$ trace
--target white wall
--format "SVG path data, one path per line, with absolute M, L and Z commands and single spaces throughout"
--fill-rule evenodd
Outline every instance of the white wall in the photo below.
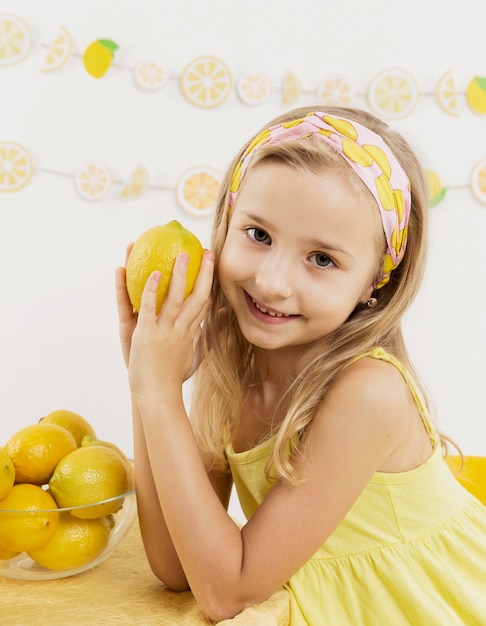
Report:
M 486 117 L 475 114 L 465 105 L 464 90 L 472 75 L 485 75 L 484 0 L 464 0 L 458 10 L 446 10 L 442 2 L 410 0 L 404 5 L 386 0 L 353 1 L 289 0 L 176 0 L 85 0 L 76 3 L 63 0 L 1 0 L 0 10 L 21 16 L 32 28 L 34 45 L 28 58 L 14 67 L 0 67 L 0 140 L 17 140 L 35 155 L 37 170 L 30 184 L 19 192 L 0 195 L 0 441 L 50 411 L 63 407 L 79 412 L 93 423 L 100 436 L 113 440 L 130 453 L 132 449 L 128 393 L 118 345 L 113 283 L 114 267 L 123 262 L 125 245 L 149 226 L 178 218 L 207 244 L 212 219 L 191 217 L 178 209 L 172 189 L 186 168 L 203 163 L 222 171 L 246 137 L 282 110 L 280 83 L 286 69 L 299 74 L 307 91 L 298 104 L 314 103 L 314 87 L 327 73 L 346 73 L 357 87 L 356 105 L 366 107 L 365 89 L 374 73 L 393 65 L 408 70 L 420 84 L 421 95 L 415 112 L 395 124 L 413 142 L 450 189 L 444 202 L 432 210 L 431 255 L 425 286 L 404 324 L 412 357 L 432 394 L 440 427 L 457 440 L 467 454 L 486 454 L 486 381 L 483 357 L 486 347 L 484 315 L 486 274 L 483 250 L 486 227 L 486 207 L 475 200 L 468 187 L 470 169 L 486 152 Z M 243 104 L 234 92 L 222 106 L 205 111 L 187 102 L 179 92 L 177 77 L 192 58 L 211 53 L 226 61 L 236 79 L 247 70 L 262 70 L 269 74 L 276 88 L 267 102 L 253 108 Z M 76 194 L 71 175 L 86 158 L 107 162 L 118 181 L 126 180 L 137 160 L 149 166 L 153 185 L 166 185 L 170 190 L 150 189 L 143 198 L 131 202 L 118 199 L 121 184 L 116 184 L 105 200 L 90 204 Z M 61 23 L 71 32 L 78 55 L 96 38 L 109 38 L 119 43 L 115 66 L 98 82 L 86 73 L 77 55 L 62 69 L 49 75 L 40 72 L 47 45 Z M 129 69 L 143 56 L 165 62 L 173 78 L 163 90 L 148 95 L 135 88 Z M 460 117 L 450 117 L 439 108 L 432 96 L 438 77 L 451 66 L 459 89 Z

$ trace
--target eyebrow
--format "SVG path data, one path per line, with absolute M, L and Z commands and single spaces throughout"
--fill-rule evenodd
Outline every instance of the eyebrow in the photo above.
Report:
M 330 241 L 326 242 L 316 239 L 312 239 L 308 241 L 309 246 L 314 249 L 326 250 L 328 251 L 340 253 L 350 257 L 353 256 L 351 253 L 339 245 Z M 241 214 L 253 221 L 257 222 L 266 229 L 272 229 L 272 224 L 260 216 L 250 212 L 246 211 L 242 211 Z

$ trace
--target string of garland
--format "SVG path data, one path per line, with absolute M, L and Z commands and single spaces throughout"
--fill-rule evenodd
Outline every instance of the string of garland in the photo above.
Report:
M 303 94 L 312 94 L 317 102 L 328 106 L 335 105 L 350 106 L 357 97 L 366 97 L 370 110 L 387 119 L 400 119 L 410 114 L 414 109 L 420 97 L 434 96 L 439 107 L 448 115 L 459 116 L 460 97 L 464 96 L 470 110 L 479 115 L 486 115 L 486 77 L 480 76 L 471 77 L 464 92 L 458 92 L 453 71 L 448 69 L 438 79 L 434 90 L 421 91 L 416 80 L 407 70 L 399 68 L 387 68 L 380 71 L 370 80 L 365 94 L 355 93 L 352 82 L 347 76 L 334 73 L 324 77 L 314 90 L 305 89 L 298 75 L 289 71 L 285 72 L 278 87 L 274 86 L 268 76 L 262 72 L 248 72 L 238 78 L 235 84 L 231 71 L 224 61 L 214 56 L 204 55 L 191 60 L 176 78 L 183 96 L 194 105 L 204 108 L 211 108 L 221 105 L 235 88 L 242 102 L 248 105 L 260 105 L 277 89 L 281 90 L 282 104 L 287 105 L 295 104 Z M 144 59 L 132 65 L 119 64 L 113 60 L 120 46 L 111 39 L 99 39 L 90 43 L 82 53 L 73 50 L 73 38 L 67 29 L 61 26 L 49 44 L 39 44 L 45 51 L 42 72 L 60 71 L 73 57 L 81 59 L 87 72 L 96 79 L 103 78 L 111 68 L 129 70 L 132 74 L 136 85 L 144 91 L 152 92 L 163 88 L 171 78 L 166 65 L 155 59 Z M 32 36 L 27 23 L 20 17 L 8 14 L 0 14 L 0 67 L 16 64 L 28 58 L 32 45 Z
M 346 106 L 352 105 L 355 98 L 365 95 L 372 110 L 384 118 L 398 119 L 412 113 L 420 96 L 434 96 L 441 109 L 447 114 L 457 116 L 459 112 L 459 96 L 452 71 L 448 69 L 437 82 L 435 93 L 424 93 L 419 90 L 416 80 L 405 70 L 398 68 L 387 68 L 373 77 L 365 94 L 355 94 L 349 79 L 341 74 L 331 74 L 322 80 L 315 91 L 305 90 L 295 72 L 286 72 L 280 86 L 283 105 L 294 104 L 304 93 L 312 93 L 325 106 L 335 105 Z M 195 167 L 183 173 L 175 187 L 150 184 L 148 171 L 143 163 L 138 163 L 126 182 L 115 180 L 109 166 L 93 159 L 80 165 L 74 174 L 41 168 L 37 171 L 60 176 L 72 176 L 76 190 L 83 199 L 91 201 L 102 200 L 115 184 L 123 185 L 119 197 L 124 200 L 142 197 L 149 189 L 175 191 L 179 206 L 197 215 L 206 215 L 213 210 L 221 175 L 211 167 Z M 62 69 L 73 57 L 81 60 L 86 71 L 95 79 L 101 79 L 112 68 L 131 71 L 137 85 L 146 91 L 155 91 L 163 87 L 171 77 L 165 65 L 151 59 L 139 61 L 133 66 L 118 64 L 113 59 L 119 47 L 112 39 L 101 39 L 91 42 L 81 54 L 73 50 L 73 40 L 68 30 L 61 26 L 50 44 L 38 44 L 45 52 L 41 72 L 52 72 Z M 227 65 L 219 58 L 212 56 L 200 56 L 188 63 L 177 79 L 183 96 L 194 105 L 204 108 L 219 106 L 227 99 L 233 88 L 233 77 Z M 0 192 L 18 191 L 29 183 L 34 172 L 33 160 L 28 149 L 21 144 L 10 141 L 0 141 Z M 27 23 L 19 17 L 8 14 L 0 14 L 0 68 L 18 63 L 26 59 L 32 49 L 32 36 Z M 436 206 L 444 199 L 449 189 L 470 188 L 475 198 L 486 205 L 486 157 L 472 168 L 469 183 L 455 186 L 444 186 L 436 172 L 428 170 L 431 206 Z M 248 105 L 262 104 L 275 89 L 267 75 L 260 72 L 249 72 L 240 77 L 236 84 L 236 90 L 241 100 Z M 486 115 L 486 78 L 475 76 L 469 82 L 464 95 L 471 110 L 480 115 Z
M 175 192 L 178 204 L 183 209 L 195 215 L 202 216 L 211 214 L 214 210 L 221 179 L 220 172 L 209 166 L 194 166 L 185 171 L 175 185 L 157 185 L 151 182 L 148 168 L 141 162 L 137 163 L 126 181 L 114 177 L 109 166 L 99 160 L 89 160 L 81 163 L 73 173 L 41 167 L 35 168 L 31 154 L 25 146 L 11 141 L 0 141 L 0 192 L 13 192 L 21 190 L 30 183 L 35 171 L 46 174 L 72 178 L 75 190 L 83 200 L 98 201 L 106 197 L 116 185 L 122 188 L 117 197 L 122 200 L 130 200 L 141 198 L 149 190 Z M 469 184 L 444 186 L 437 172 L 426 169 L 429 187 L 429 203 L 432 208 L 443 201 L 449 190 L 470 189 L 476 199 L 481 203 L 486 205 L 486 157 L 472 168 Z

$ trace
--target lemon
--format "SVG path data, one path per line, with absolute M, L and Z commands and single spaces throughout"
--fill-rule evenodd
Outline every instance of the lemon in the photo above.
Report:
M 115 52 L 119 46 L 113 41 L 106 39 L 101 39 L 91 43 L 86 49 L 83 55 L 83 61 L 86 71 L 92 76 L 96 78 L 101 78 L 108 70 L 111 64 Z
M 94 428 L 85 418 L 74 412 L 62 409 L 60 410 L 56 410 L 43 417 L 39 422 L 41 424 L 55 424 L 64 428 L 70 432 L 74 438 L 78 447 L 80 446 L 82 440 L 85 435 L 95 435 Z
M 68 512 L 61 512 L 59 523 L 55 532 L 46 544 L 29 552 L 29 556 L 40 565 L 53 570 L 65 570 L 80 567 L 92 561 L 102 553 L 107 546 L 114 521 L 112 517 L 103 517 L 96 519 L 80 519 L 75 517 Z
M 134 472 L 133 461 L 127 457 L 123 451 L 114 443 L 96 438 L 97 437 L 89 434 L 84 436 L 81 443 L 82 447 L 96 446 L 96 445 L 109 447 L 118 453 L 122 458 L 126 462 L 130 469 L 130 474 L 131 480 L 129 489 L 133 489 L 135 484 L 134 481 Z
M 481 77 L 475 76 L 469 83 L 466 90 L 466 99 L 468 104 L 473 111 L 480 114 L 486 114 L 486 77 Z
M 29 551 L 38 548 L 47 542 L 55 532 L 59 519 L 59 514 L 56 503 L 50 494 L 37 485 L 27 484 L 18 484 L 13 487 L 5 498 L 0 501 L 0 545 L 9 550 L 19 552 Z
M 13 462 L 11 458 L 3 448 L 0 448 L 0 500 L 4 498 L 9 492 L 13 486 L 15 481 L 15 468 Z
M 128 463 L 114 450 L 106 446 L 96 445 L 78 448 L 64 457 L 58 464 L 49 483 L 49 487 L 54 498 L 60 508 L 71 507 L 82 507 L 71 512 L 74 516 L 86 519 L 101 517 L 115 512 L 122 504 L 122 500 L 118 500 L 84 508 L 83 505 L 88 505 L 114 498 L 125 493 L 131 489 L 131 469 Z
M 11 458 L 15 466 L 16 482 L 21 483 L 31 483 L 37 485 L 41 485 L 48 482 L 58 462 L 67 454 L 76 449 L 76 442 L 73 436 L 64 428 L 55 424 L 34 424 L 23 428 L 15 433 L 6 443 L 4 449 Z
M 185 296 L 189 295 L 193 288 L 199 270 L 203 252 L 203 248 L 197 237 L 175 220 L 163 225 L 155 226 L 146 231 L 138 238 L 133 247 L 127 262 L 126 271 L 126 280 L 128 295 L 133 306 L 137 312 L 140 308 L 141 296 L 147 280 L 151 273 L 155 270 L 161 271 L 162 275 L 157 294 L 157 313 L 158 313 L 166 296 L 175 260 L 178 254 L 185 252 L 189 254 L 190 258 L 187 273 Z
M 1 546 L 0 547 L 0 561 L 4 560 L 8 560 L 18 555 L 20 553 L 17 551 L 10 550 Z

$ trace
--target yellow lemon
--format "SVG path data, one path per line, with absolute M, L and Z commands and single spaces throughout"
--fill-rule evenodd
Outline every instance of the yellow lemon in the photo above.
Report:
M 84 436 L 89 435 L 94 436 L 95 432 L 93 427 L 85 418 L 74 412 L 62 409 L 60 410 L 56 410 L 43 417 L 39 422 L 41 424 L 55 424 L 64 428 L 71 433 L 75 440 L 78 447 L 79 447 Z
M 101 39 L 91 43 L 86 49 L 83 55 L 83 63 L 88 73 L 95 78 L 101 78 L 108 70 L 111 64 L 115 52 L 119 46 L 113 41 L 106 39 Z
M 66 455 L 76 449 L 76 442 L 73 436 L 64 428 L 55 424 L 33 424 L 18 431 L 5 443 L 5 450 L 14 463 L 17 483 L 31 483 L 37 485 L 42 485 L 48 482 L 58 462 Z
M 15 481 L 15 468 L 13 462 L 11 458 L 3 448 L 0 448 L 0 500 L 4 498 L 9 492 L 13 486 Z
M 133 489 L 135 485 L 134 480 L 134 472 L 133 461 L 127 457 L 123 451 L 114 443 L 96 438 L 97 437 L 89 434 L 84 436 L 81 443 L 81 447 L 98 446 L 105 446 L 110 448 L 118 453 L 127 464 L 130 468 L 130 472 L 131 480 L 129 489 Z
M 466 99 L 468 104 L 473 111 L 480 114 L 486 114 L 486 77 L 479 77 L 475 76 L 469 83 L 466 90 Z
M 17 551 L 10 550 L 0 545 L 0 561 L 4 560 L 8 560 L 12 558 L 13 558 L 19 554 L 19 552 Z
M 56 503 L 50 494 L 37 485 L 27 484 L 18 484 L 13 487 L 5 498 L 0 501 L 0 545 L 12 551 L 21 552 L 33 550 L 45 544 L 55 532 L 59 519 L 59 514 Z
M 140 307 L 142 293 L 148 278 L 155 269 L 161 271 L 162 275 L 157 294 L 157 313 L 159 312 L 167 293 L 174 263 L 178 253 L 188 253 L 190 257 L 187 273 L 185 297 L 189 295 L 193 288 L 199 271 L 203 252 L 203 248 L 197 237 L 175 220 L 166 224 L 153 227 L 146 231 L 138 238 L 133 247 L 127 262 L 126 271 L 126 278 L 127 290 L 134 309 L 138 311 Z
M 71 512 L 74 516 L 86 519 L 100 517 L 113 513 L 121 507 L 122 503 L 120 499 L 108 502 L 102 502 L 122 495 L 131 489 L 131 469 L 128 463 L 114 450 L 106 446 L 97 445 L 78 448 L 63 458 L 58 464 L 49 483 L 49 487 L 55 500 L 60 508 L 71 507 L 82 507 Z M 104 503 L 84 509 L 83 505 L 93 504 L 98 502 Z
M 80 567 L 92 561 L 101 554 L 107 545 L 114 522 L 113 517 L 103 517 L 96 519 L 80 519 L 75 517 L 68 512 L 61 512 L 59 523 L 55 532 L 46 544 L 29 552 L 29 556 L 35 561 L 44 567 L 54 570 L 65 570 Z

